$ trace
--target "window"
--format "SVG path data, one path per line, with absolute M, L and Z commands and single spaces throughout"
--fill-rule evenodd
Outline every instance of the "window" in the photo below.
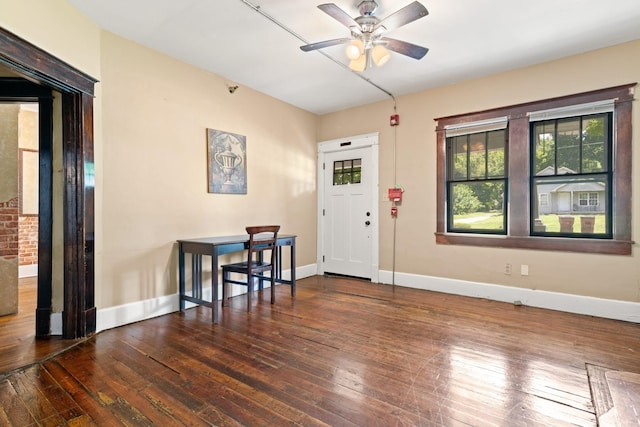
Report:
M 549 194 L 547 193 L 538 193 L 539 201 L 539 206 L 548 206 L 549 204 Z
M 586 206 L 595 207 L 599 206 L 599 193 L 593 192 L 587 193 L 583 192 L 579 194 L 580 205 L 581 207 Z
M 488 127 L 486 123 L 460 128 L 447 128 L 447 192 L 448 196 L 447 207 L 447 229 L 452 232 L 475 232 L 491 234 L 505 234 L 507 217 L 505 200 L 507 183 L 506 178 L 506 118 L 497 121 L 491 126 L 491 130 L 479 131 Z
M 362 159 L 353 159 L 349 160 L 335 161 L 333 171 L 333 185 L 343 185 L 361 183 L 361 169 Z
M 612 111 L 601 114 L 569 117 L 531 122 L 532 194 L 547 194 L 552 202 L 544 206 L 534 203 L 531 208 L 532 235 L 548 236 L 562 234 L 566 237 L 592 237 L 611 238 L 611 203 L 598 204 L 599 199 L 610 200 L 611 172 L 609 155 L 611 151 L 611 127 Z M 613 111 L 613 102 L 606 104 L 598 104 L 595 108 Z M 583 109 L 584 105 L 568 109 L 563 109 L 562 115 L 570 114 L 574 111 Z M 534 113 L 529 120 L 536 119 Z
M 468 114 L 437 118 L 437 210 L 436 243 L 447 244 L 618 254 L 631 255 L 631 119 L 634 83 L 611 88 Z M 503 156 L 503 170 L 494 167 L 498 152 Z M 501 221 L 483 222 L 488 215 Z M 502 147 L 496 143 L 501 132 Z M 500 189 L 489 196 L 482 193 Z

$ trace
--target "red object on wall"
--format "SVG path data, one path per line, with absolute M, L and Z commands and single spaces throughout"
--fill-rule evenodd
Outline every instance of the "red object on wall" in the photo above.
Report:
M 395 126 L 399 125 L 399 115 L 397 114 L 395 114 L 390 116 L 390 126 Z
M 389 188 L 388 191 L 388 197 L 390 201 L 397 202 L 401 202 L 402 200 L 402 189 L 400 188 Z
M 392 206 L 391 209 L 391 216 L 395 218 L 396 216 L 397 218 L 398 212 L 398 208 L 396 206 Z

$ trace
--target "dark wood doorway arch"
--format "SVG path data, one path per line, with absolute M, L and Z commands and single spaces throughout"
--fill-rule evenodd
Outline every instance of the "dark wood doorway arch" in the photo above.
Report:
M 64 298 L 62 318 L 62 336 L 67 339 L 83 337 L 96 331 L 96 313 L 94 291 L 94 255 L 93 102 L 95 80 L 12 33 L 0 27 L 0 64 L 10 69 L 16 74 L 42 88 L 48 88 L 49 96 L 51 89 L 61 93 L 62 113 L 63 203 L 64 273 Z M 51 298 L 40 292 L 40 286 L 51 288 L 51 245 L 44 244 L 39 251 L 39 259 L 50 266 L 43 265 L 43 284 L 39 283 L 38 307 L 36 311 L 36 336 L 40 337 L 50 335 Z M 51 212 L 45 209 L 40 215 L 42 223 L 51 223 Z M 51 189 L 46 190 L 46 185 L 39 192 L 48 191 L 48 199 L 52 198 Z M 45 95 L 35 95 L 40 99 L 46 99 Z M 41 234 L 43 240 L 52 238 Z M 41 233 L 52 233 L 44 228 Z

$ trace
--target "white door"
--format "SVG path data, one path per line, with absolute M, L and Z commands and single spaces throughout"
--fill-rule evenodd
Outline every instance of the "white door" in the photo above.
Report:
M 558 212 L 569 212 L 571 211 L 571 207 L 570 194 L 566 192 L 562 192 L 564 193 L 558 193 Z
M 374 147 L 370 145 L 359 148 L 346 148 L 339 151 L 327 152 L 320 156 L 323 163 L 321 176 L 323 193 L 320 199 L 321 244 L 319 246 L 322 252 L 319 257 L 322 264 L 320 271 L 324 273 L 332 273 L 377 280 L 377 209 L 373 210 L 377 203 L 377 164 L 374 166 Z

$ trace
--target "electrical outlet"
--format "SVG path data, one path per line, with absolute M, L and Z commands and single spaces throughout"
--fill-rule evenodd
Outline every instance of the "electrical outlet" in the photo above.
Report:
M 529 273 L 529 266 L 524 264 L 522 265 L 521 266 L 521 275 L 523 276 L 527 276 Z
M 509 275 L 511 275 L 512 271 L 512 265 L 510 263 L 506 263 L 505 265 L 504 274 Z

